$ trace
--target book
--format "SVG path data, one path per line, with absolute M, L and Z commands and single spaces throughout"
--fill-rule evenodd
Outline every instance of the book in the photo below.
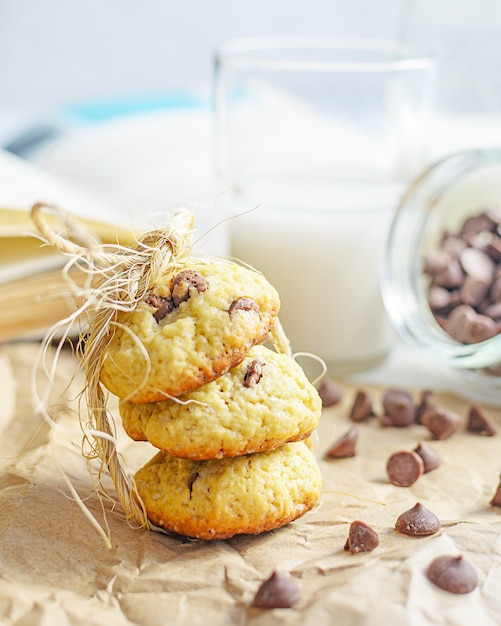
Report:
M 71 313 L 78 304 L 68 295 L 68 287 L 63 274 L 63 269 L 68 260 L 66 256 L 57 253 L 38 238 L 36 227 L 30 216 L 31 206 L 39 201 L 58 206 L 68 211 L 86 232 L 102 243 L 128 245 L 135 237 L 131 230 L 120 225 L 120 216 L 94 199 L 71 188 L 18 158 L 0 150 L 0 343 L 23 339 L 34 339 L 42 337 L 48 328 Z M 81 272 L 73 271 L 71 279 L 83 281 L 86 276 Z

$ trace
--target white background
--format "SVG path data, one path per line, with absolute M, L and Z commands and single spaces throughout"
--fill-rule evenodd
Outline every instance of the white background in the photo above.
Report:
M 27 99 L 40 103 L 77 101 L 82 99 L 114 96 L 136 92 L 151 92 L 193 89 L 207 89 L 211 78 L 213 52 L 218 43 L 228 38 L 250 35 L 303 33 L 346 34 L 392 37 L 401 10 L 402 0 L 86 0 L 0 0 L 0 88 L 3 99 L 23 101 Z

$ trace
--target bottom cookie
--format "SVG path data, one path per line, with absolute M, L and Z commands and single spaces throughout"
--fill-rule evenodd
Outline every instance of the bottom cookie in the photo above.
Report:
M 139 494 L 143 500 L 148 517 L 152 523 L 170 532 L 204 540 L 226 539 L 238 534 L 257 534 L 280 527 L 298 518 L 313 508 L 319 499 L 321 488 L 321 474 L 314 455 L 304 442 L 285 444 L 276 450 L 237 457 L 197 461 L 175 458 L 161 451 L 135 474 Z

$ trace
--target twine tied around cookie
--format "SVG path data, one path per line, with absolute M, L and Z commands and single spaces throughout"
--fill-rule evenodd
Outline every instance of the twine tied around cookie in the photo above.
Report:
M 51 368 L 46 368 L 50 381 L 57 363 L 57 355 L 76 324 L 79 328 L 80 338 L 76 351 L 80 359 L 79 366 L 85 374 L 85 385 L 79 400 L 85 399 L 89 416 L 89 423 L 82 422 L 82 410 L 79 414 L 84 437 L 82 452 L 89 462 L 98 460 L 96 494 L 110 498 L 102 484 L 104 474 L 109 472 L 115 486 L 119 501 L 129 522 L 146 528 L 150 527 L 133 479 L 125 470 L 123 461 L 117 451 L 114 421 L 107 408 L 106 395 L 99 381 L 100 359 L 110 335 L 116 313 L 121 310 L 132 310 L 147 291 L 166 271 L 191 253 L 192 249 L 191 239 L 194 221 L 191 212 L 184 210 L 175 211 L 167 228 L 150 231 L 128 246 L 118 245 L 102 245 L 81 228 L 71 216 L 56 206 L 38 203 L 32 207 L 31 215 L 43 241 L 69 258 L 63 272 L 68 285 L 68 295 L 78 300 L 78 306 L 72 314 L 55 324 L 44 337 L 41 348 L 40 360 L 45 361 L 50 346 L 59 337 L 55 360 Z M 71 490 L 84 512 L 109 545 L 110 539 L 73 490 Z M 47 410 L 44 398 L 39 396 L 34 382 L 34 394 L 40 411 L 50 423 L 54 423 Z M 85 274 L 84 284 L 75 280 L 70 272 L 74 267 Z
M 49 347 L 57 340 L 57 347 L 51 368 L 44 367 L 51 382 L 54 378 L 59 353 L 74 328 L 78 324 L 80 340 L 75 350 L 80 361 L 78 367 L 85 375 L 85 384 L 78 397 L 79 403 L 86 402 L 85 410 L 77 410 L 83 434 L 82 454 L 87 460 L 89 472 L 95 475 L 95 491 L 100 499 L 106 498 L 114 502 L 114 497 L 107 493 L 103 479 L 108 473 L 114 484 L 118 500 L 130 525 L 157 530 L 148 520 L 142 500 L 137 491 L 134 477 L 127 472 L 125 463 L 118 451 L 114 419 L 107 407 L 107 393 L 100 382 L 101 360 L 115 329 L 122 326 L 116 317 L 119 311 L 133 311 L 151 288 L 167 273 L 189 260 L 211 262 L 203 258 L 195 258 L 192 240 L 194 217 L 189 210 L 174 211 L 166 228 L 153 230 L 142 235 L 129 245 L 99 243 L 68 214 L 56 206 L 38 203 L 32 207 L 31 215 L 43 242 L 69 258 L 63 271 L 68 287 L 68 295 L 77 300 L 75 311 L 50 329 L 42 342 L 40 358 L 45 367 L 49 356 Z M 278 352 L 291 354 L 290 342 L 277 318 L 267 338 Z M 85 514 L 104 539 L 107 545 L 111 546 L 109 531 L 104 531 L 65 476 L 70 491 Z M 34 395 L 40 412 L 51 424 L 55 424 L 38 393 L 34 377 L 33 382 Z M 145 360 L 144 385 L 149 377 L 150 358 L 139 338 L 134 338 Z M 84 280 L 75 281 L 75 269 Z M 84 422 L 84 415 L 88 416 L 88 422 Z

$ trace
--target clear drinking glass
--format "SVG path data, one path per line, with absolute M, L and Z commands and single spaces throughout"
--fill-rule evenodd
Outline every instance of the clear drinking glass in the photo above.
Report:
M 314 37 L 271 37 L 234 40 L 222 45 L 216 53 L 215 84 L 216 168 L 228 191 L 221 200 L 230 219 L 230 244 L 232 254 L 262 271 L 281 293 L 281 319 L 295 351 L 313 352 L 325 360 L 333 373 L 363 369 L 385 357 L 395 339 L 380 295 L 380 261 L 390 219 L 403 189 L 427 162 L 427 123 L 432 101 L 434 61 L 415 48 L 389 41 Z

